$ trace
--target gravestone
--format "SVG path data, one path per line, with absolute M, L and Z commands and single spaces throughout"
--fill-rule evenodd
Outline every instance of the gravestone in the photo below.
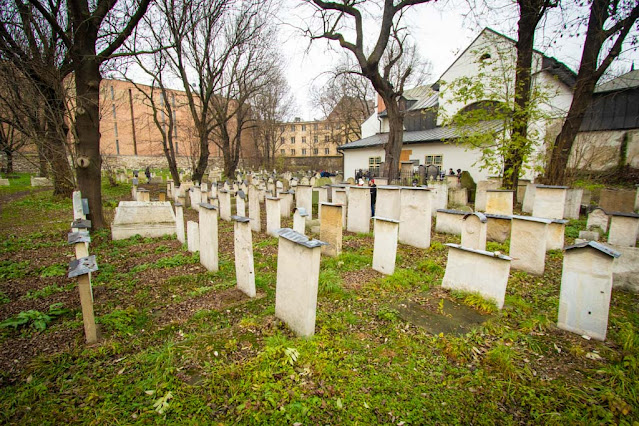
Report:
M 150 202 L 150 194 L 148 190 L 144 189 L 138 189 L 137 192 L 137 201 L 140 202 Z
M 462 231 L 462 227 L 463 217 L 467 212 L 463 211 L 446 209 L 438 209 L 437 213 L 435 231 L 439 233 L 443 233 L 455 235 L 461 235 Z
M 341 188 L 333 188 L 333 201 L 335 204 L 339 204 L 343 206 L 342 213 L 342 225 L 345 230 L 347 224 L 346 219 L 347 221 L 347 207 L 348 209 L 347 200 L 347 193 L 345 189 Z
M 461 238 L 461 246 L 467 248 L 478 250 L 485 250 L 486 246 L 488 220 L 484 214 L 479 212 L 475 213 L 469 213 L 463 216 L 463 220 Z
M 487 213 L 485 215 L 488 220 L 487 227 L 487 240 L 496 242 L 503 243 L 509 239 L 511 234 L 511 228 L 512 216 L 496 215 Z
M 518 179 L 517 196 L 517 203 L 518 203 L 522 204 L 524 199 L 527 188 L 531 182 L 529 179 Z
M 312 220 L 312 187 L 308 185 L 301 184 L 296 187 L 295 195 L 296 201 L 296 207 L 305 209 L 309 216 L 308 218 Z
M 232 211 L 231 202 L 231 193 L 227 190 L 220 190 L 218 200 L 220 209 L 219 211 L 221 219 L 227 221 L 231 221 L 231 214 L 232 216 L 231 209 Z
M 281 201 L 279 198 L 271 197 L 266 197 L 266 234 L 277 237 L 278 236 L 278 232 L 281 227 L 281 220 L 280 205 Z
M 603 341 L 606 336 L 609 310 L 613 279 L 613 262 L 620 254 L 601 244 L 592 241 L 567 247 L 564 254 L 557 326 L 562 329 Z
M 398 220 L 400 216 L 401 199 L 400 192 L 400 187 L 394 186 L 377 186 L 377 193 L 375 211 L 376 216 Z
M 249 211 L 250 225 L 253 232 L 261 232 L 261 208 L 259 198 L 259 191 L 255 185 L 251 185 L 248 190 L 249 198 Z
M 514 191 L 510 190 L 501 190 L 491 189 L 486 191 L 486 213 L 492 214 L 509 216 L 513 214 Z
M 322 254 L 332 257 L 336 257 L 340 255 L 342 251 L 342 212 L 343 208 L 340 204 L 326 203 L 321 203 L 320 206 L 323 212 L 320 218 L 320 239 L 328 244 L 321 247 Z
M 442 282 L 442 287 L 454 290 L 459 290 L 474 293 L 479 293 L 482 297 L 494 301 L 499 310 L 503 307 L 512 258 L 504 255 L 465 247 L 457 244 L 446 244 L 449 248 L 446 270 Z
M 475 211 L 485 211 L 487 202 L 487 190 L 492 190 L 500 188 L 500 184 L 498 181 L 490 180 L 476 182 L 477 184 L 475 199 Z
M 430 248 L 432 214 L 431 216 L 431 192 L 428 188 L 412 187 L 405 187 L 401 189 L 400 195 L 399 238 L 400 243 L 419 248 Z
M 595 208 L 588 216 L 587 223 L 587 229 L 591 230 L 595 228 L 600 228 L 604 234 L 608 231 L 609 216 L 607 214 L 603 209 L 599 208 Z
M 194 221 L 187 221 L 187 250 L 193 253 L 199 251 L 200 247 L 199 240 L 199 224 Z
M 546 248 L 548 237 L 548 226 L 552 221 L 551 219 L 514 215 L 512 219 L 511 240 L 509 254 L 512 259 L 511 268 L 524 271 L 534 275 L 543 275 L 545 267 L 545 260 Z
M 583 188 L 569 188 L 566 193 L 566 199 L 565 203 L 564 218 L 571 219 L 579 219 L 579 216 L 581 207 L 583 192 Z
M 631 247 L 635 247 L 637 240 L 637 236 L 639 232 L 639 214 L 618 212 L 613 212 L 611 215 L 610 230 L 608 236 L 608 243 L 613 245 Z
M 537 185 L 535 189 L 535 196 L 532 214 L 535 217 L 555 219 L 562 219 L 564 214 L 565 206 L 566 192 L 568 188 L 564 186 Z
M 447 209 L 448 203 L 448 188 L 445 182 L 441 181 L 433 181 L 428 183 L 431 191 L 431 197 L 432 215 L 435 216 L 438 210 L 443 209 Z
M 294 209 L 293 226 L 293 230 L 301 235 L 305 235 L 305 229 L 306 221 L 308 214 L 305 208 L 299 207 Z
M 288 228 L 279 231 L 279 237 L 277 263 L 277 274 L 275 312 L 276 316 L 282 320 L 299 336 L 308 337 L 314 335 L 317 304 L 318 283 L 321 248 L 325 243 L 317 240 L 312 240 Z
M 447 175 L 445 179 L 446 182 L 449 189 L 449 190 L 454 189 L 461 188 L 461 186 L 460 177 L 459 177 L 455 175 Z
M 398 237 L 399 221 L 397 220 L 375 216 L 374 218 L 374 247 L 372 268 L 381 273 L 387 275 L 393 275 L 395 268 L 396 258 Z
M 36 187 L 48 187 L 53 186 L 51 180 L 45 177 L 39 177 L 31 176 L 31 186 Z
M 581 240 L 590 241 L 599 241 L 601 235 L 600 235 L 599 231 L 595 231 L 581 230 L 583 231 L 579 231 L 579 237 L 577 237 Z
M 206 203 L 201 203 L 199 211 L 199 240 L 200 262 L 208 271 L 218 271 L 219 267 L 218 260 L 218 214 L 217 210 L 213 205 Z
M 323 203 L 327 203 L 328 201 L 328 188 L 326 187 L 319 187 L 314 190 L 318 192 L 318 217 L 321 221 L 321 204 Z
M 245 217 L 246 215 L 246 194 L 241 190 L 240 189 L 237 193 L 236 198 L 236 210 L 237 216 L 241 217 Z
M 599 206 L 608 212 L 619 212 L 632 213 L 635 207 L 636 191 L 631 190 L 613 189 L 602 189 L 600 196 Z
M 250 224 L 250 219 L 246 217 L 232 216 L 234 223 L 234 246 L 235 264 L 237 288 L 248 296 L 252 298 L 256 296 L 254 261 L 252 245 L 252 236 Z
M 347 229 L 349 232 L 362 233 L 366 233 L 370 232 L 371 206 L 370 191 L 370 187 L 362 187 L 354 186 L 349 189 L 348 197 L 347 216 Z
M 289 218 L 291 214 L 291 210 L 294 203 L 294 192 L 285 191 L 280 194 L 281 202 L 281 217 L 285 218 Z
M 10 186 L 10 183 L 8 178 L 0 178 L 0 186 Z
M 201 191 L 199 186 L 195 186 L 191 188 L 190 189 L 189 193 L 190 197 L 191 208 L 196 211 L 199 211 L 199 206 L 202 201 L 201 198 Z
M 530 182 L 527 184 L 522 205 L 522 211 L 526 213 L 532 213 L 534 204 L 535 196 L 536 184 Z
M 179 202 L 175 202 L 176 229 L 176 235 L 177 239 L 180 243 L 185 244 L 186 242 L 185 229 L 183 211 L 183 204 Z
M 114 220 L 111 228 L 113 240 L 125 239 L 138 234 L 144 237 L 149 237 L 153 238 L 168 235 L 174 235 L 176 232 L 176 218 L 171 206 L 170 202 L 151 202 L 121 201 L 116 209 Z
M 452 207 L 460 207 L 468 205 L 468 190 L 465 188 L 455 187 L 457 188 L 448 188 L 448 205 Z
M 546 247 L 546 251 L 555 250 L 560 250 L 564 248 L 565 232 L 565 226 L 568 222 L 568 220 L 562 219 L 554 219 L 548 226 L 548 238 Z

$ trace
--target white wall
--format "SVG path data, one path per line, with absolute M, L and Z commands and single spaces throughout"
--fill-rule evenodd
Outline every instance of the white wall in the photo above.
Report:
M 350 177 L 355 178 L 355 169 L 368 169 L 368 161 L 369 157 L 381 156 L 382 162 L 384 161 L 385 155 L 383 147 L 379 145 L 379 147 L 352 149 L 348 149 L 344 150 L 344 179 L 348 179 Z
M 380 132 L 380 123 L 377 114 L 376 109 L 371 116 L 367 120 L 362 123 L 361 128 L 361 140 L 367 137 L 372 136 Z

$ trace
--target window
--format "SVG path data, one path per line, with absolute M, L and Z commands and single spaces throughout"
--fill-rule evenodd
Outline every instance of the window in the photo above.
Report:
M 425 164 L 426 166 L 431 165 L 442 166 L 443 162 L 443 156 L 441 155 L 427 155 L 425 158 Z
M 306 125 L 301 125 L 301 129 L 302 131 L 306 131 Z
M 325 155 L 329 155 L 329 148 L 325 148 L 324 153 Z
M 318 155 L 318 150 L 319 149 L 315 148 L 313 150 L 313 155 Z
M 285 155 L 285 149 L 281 149 L 280 153 L 281 151 L 281 155 Z
M 328 143 L 329 141 L 329 135 L 325 135 L 324 140 L 325 143 Z
M 285 126 L 280 126 L 280 129 L 283 133 L 285 130 Z
M 330 128 L 330 126 L 327 122 L 325 125 L 325 130 L 329 130 Z
M 285 138 L 283 137 L 281 137 L 281 143 L 284 144 L 285 144 Z
M 173 126 L 173 137 L 177 138 L 178 134 L 177 133 L 177 129 L 178 127 L 176 123 L 174 121 Z
M 114 125 L 114 135 L 117 139 L 118 137 L 118 133 L 117 122 L 115 122 Z
M 314 130 L 318 130 L 318 124 L 314 124 Z
M 305 144 L 306 142 L 306 138 L 304 135 L 301 139 L 302 143 Z
M 110 90 L 111 100 L 114 100 L 114 87 L 112 86 L 110 86 Z
M 290 138 L 290 140 L 291 144 L 295 144 L 295 138 L 294 136 Z
M 115 104 L 112 104 L 112 112 L 113 118 L 115 121 L 116 117 L 116 109 Z
M 302 150 L 302 155 L 306 155 L 306 151 L 307 151 L 304 147 Z
M 381 157 L 377 156 L 379 157 L 369 157 L 369 172 L 374 176 L 378 176 L 380 171 Z
M 295 125 L 291 125 L 290 128 L 292 132 L 295 132 Z
M 296 155 L 296 151 L 295 149 L 291 149 L 291 155 L 294 156 Z
M 318 143 L 318 136 L 314 136 L 313 142 L 316 143 Z

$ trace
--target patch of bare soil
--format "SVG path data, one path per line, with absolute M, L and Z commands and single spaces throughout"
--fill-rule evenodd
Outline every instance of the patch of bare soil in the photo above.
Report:
M 370 268 L 365 268 L 365 269 L 353 271 L 347 271 L 342 274 L 343 284 L 345 288 L 355 290 L 359 289 L 365 284 L 371 281 L 384 276 L 384 275 Z
M 221 292 L 210 292 L 204 295 L 189 299 L 179 303 L 161 307 L 151 313 L 156 317 L 154 321 L 159 327 L 170 323 L 182 323 L 192 316 L 196 311 L 203 310 L 218 310 L 222 308 L 226 308 L 238 302 L 248 300 L 248 296 L 236 288 L 232 288 Z

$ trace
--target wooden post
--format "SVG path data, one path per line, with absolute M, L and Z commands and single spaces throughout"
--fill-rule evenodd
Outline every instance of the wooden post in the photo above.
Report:
M 89 256 L 87 245 L 90 241 L 90 237 L 88 232 L 73 232 L 68 235 L 68 243 L 74 245 L 76 260 L 72 261 L 69 266 L 69 278 L 78 277 L 78 286 L 82 311 L 86 342 L 92 344 L 97 342 L 97 334 L 94 315 L 93 304 L 93 298 L 90 277 L 90 273 L 97 270 L 97 265 L 95 261 L 95 256 Z

